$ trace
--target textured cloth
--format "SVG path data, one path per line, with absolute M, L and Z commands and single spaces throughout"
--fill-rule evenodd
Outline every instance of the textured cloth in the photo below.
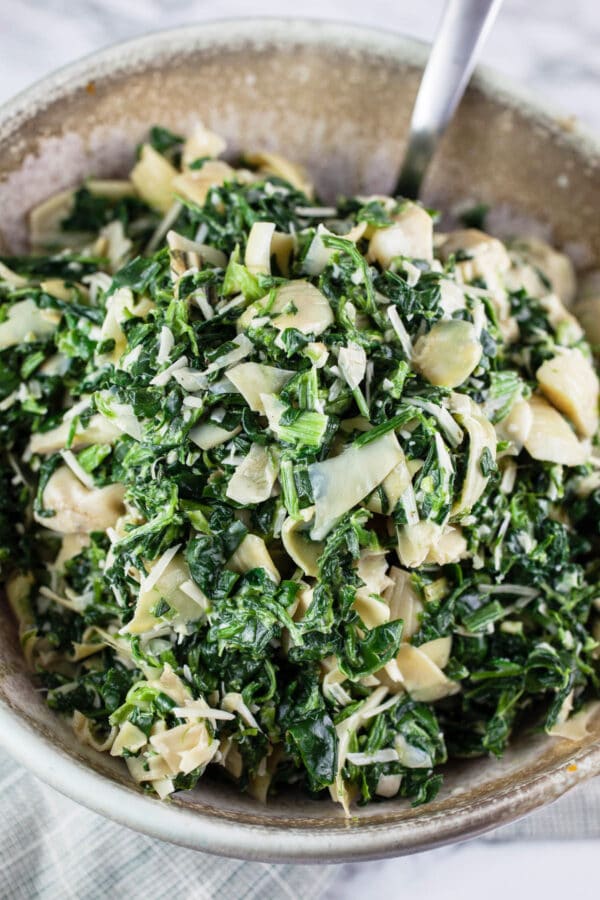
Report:
M 0 899 L 7 900 L 106 900 L 116 897 L 181 900 L 253 900 L 258 897 L 270 900 L 315 900 L 336 894 L 335 882 L 343 878 L 348 867 L 275 865 L 228 860 L 171 845 L 139 834 L 87 810 L 48 788 L 5 755 L 0 752 Z M 600 838 L 600 778 L 574 790 L 554 804 L 514 824 L 503 827 L 485 836 L 484 840 L 498 842 L 533 840 Z
M 0 752 L 0 900 L 106 900 L 116 898 L 155 900 L 248 900 L 316 900 L 323 895 L 339 867 L 276 865 L 228 860 L 175 846 L 131 831 L 81 807 L 44 785 L 4 754 Z

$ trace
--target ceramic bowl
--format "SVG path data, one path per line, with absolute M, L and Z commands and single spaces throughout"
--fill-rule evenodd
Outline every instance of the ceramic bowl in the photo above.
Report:
M 136 145 L 154 122 L 184 132 L 198 117 L 228 140 L 230 153 L 249 147 L 275 149 L 307 165 L 325 199 L 341 192 L 385 192 L 392 187 L 427 47 L 393 34 L 319 22 L 259 20 L 214 23 L 155 34 L 102 51 L 47 78 L 0 110 L 0 243 L 9 251 L 25 247 L 25 214 L 35 203 L 91 174 L 104 177 L 123 174 L 132 163 Z M 163 803 L 141 793 L 130 781 L 122 762 L 77 744 L 71 729 L 48 710 L 25 668 L 8 610 L 0 601 L 0 744 L 50 785 L 88 807 L 142 832 L 190 847 L 247 859 L 306 862 L 356 860 L 404 854 L 469 837 L 515 819 L 553 800 L 580 781 L 600 772 L 600 725 L 580 744 L 533 734 L 520 736 L 502 760 L 481 759 L 449 766 L 442 791 L 434 803 L 415 809 L 398 800 L 356 809 L 348 821 L 338 807 L 290 793 L 271 799 L 266 807 L 207 777 L 194 792 Z M 567 250 L 581 268 L 600 261 L 600 154 L 593 141 L 522 96 L 495 75 L 481 71 L 475 78 L 442 145 L 427 182 L 425 201 L 446 210 L 475 201 L 493 205 L 492 227 L 500 231 L 534 230 Z

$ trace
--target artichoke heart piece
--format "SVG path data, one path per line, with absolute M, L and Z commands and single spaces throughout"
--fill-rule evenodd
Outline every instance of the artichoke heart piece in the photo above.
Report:
M 125 752 L 129 754 L 135 754 L 147 744 L 148 739 L 145 733 L 131 722 L 127 720 L 120 727 L 119 732 L 113 744 L 110 752 L 112 756 L 122 756 Z
M 482 347 L 473 324 L 464 320 L 444 320 L 436 323 L 429 332 L 419 338 L 414 346 L 413 365 L 429 382 L 437 386 L 455 388 L 462 384 L 478 366 L 482 355 Z
M 301 279 L 291 281 L 278 288 L 273 303 L 267 308 L 263 301 L 258 301 L 247 308 L 238 321 L 238 331 L 243 331 L 250 325 L 253 319 L 262 315 L 262 310 L 267 309 L 271 319 L 271 324 L 280 331 L 293 327 L 305 334 L 320 335 L 335 321 L 329 302 L 324 294 L 308 281 Z
M 199 424 L 189 431 L 189 439 L 204 451 L 212 449 L 230 440 L 241 432 L 241 426 L 238 426 L 234 429 L 230 431 L 211 421 Z
M 460 255 L 460 260 L 456 262 L 455 267 L 456 271 L 463 282 L 470 282 L 477 278 L 485 279 L 488 287 L 498 286 L 498 278 L 510 269 L 511 261 L 505 246 L 497 239 L 476 229 L 466 229 L 450 233 L 440 248 L 440 256 L 445 262 L 452 256 Z
M 46 339 L 53 335 L 61 318 L 61 312 L 49 308 L 45 309 L 39 308 L 32 299 L 26 299 L 15 302 L 8 310 L 7 317 L 0 325 L 0 351 L 22 343 L 29 343 Z
M 340 347 L 338 354 L 338 367 L 342 376 L 352 391 L 357 389 L 365 377 L 367 364 L 367 357 L 364 348 L 353 341 L 350 341 L 346 347 Z
M 100 337 L 102 341 L 114 341 L 113 349 L 104 354 L 98 355 L 97 359 L 100 364 L 109 363 L 118 364 L 127 348 L 127 339 L 122 326 L 128 320 L 136 317 L 145 318 L 151 310 L 155 308 L 155 304 L 148 298 L 144 297 L 137 299 L 129 288 L 122 287 L 115 291 L 107 300 L 106 315 L 102 324 Z
M 419 630 L 420 616 L 423 610 L 423 604 L 412 583 L 410 573 L 403 569 L 393 566 L 389 569 L 389 576 L 391 583 L 385 590 L 383 595 L 389 606 L 391 620 L 403 619 L 402 639 L 407 642 Z
M 121 436 L 122 432 L 113 422 L 99 414 L 94 414 L 83 428 L 78 425 L 72 438 L 70 446 L 70 450 L 79 450 L 94 444 L 112 444 Z M 56 452 L 66 446 L 73 426 L 73 421 L 65 419 L 60 425 L 48 431 L 35 433 L 31 437 L 28 448 L 29 452 L 42 455 Z
M 6 597 L 10 607 L 19 625 L 20 635 L 22 636 L 30 629 L 34 627 L 35 622 L 31 602 L 31 595 L 35 585 L 35 577 L 30 573 L 22 573 L 14 572 L 7 580 L 5 586 Z
M 41 249 L 63 241 L 65 236 L 61 226 L 62 222 L 70 216 L 74 206 L 75 194 L 74 190 L 65 190 L 51 196 L 31 210 L 29 214 L 29 235 L 32 247 L 36 249 Z
M 314 516 L 314 506 L 300 511 L 300 519 L 289 517 L 284 521 L 281 532 L 282 543 L 287 554 L 297 566 L 301 568 L 307 576 L 317 577 L 319 572 L 318 563 L 324 549 L 324 543 L 311 540 L 308 531 L 308 526 Z
M 259 274 L 268 275 L 271 273 L 271 246 L 273 237 L 275 230 L 275 224 L 271 222 L 255 222 L 252 226 L 248 237 L 244 259 L 245 265 L 249 272 L 255 275 Z
M 583 331 L 581 323 L 577 319 L 565 306 L 561 300 L 556 294 L 551 293 L 547 293 L 539 298 L 538 302 L 544 311 L 552 328 L 560 332 L 562 342 L 566 344 L 573 344 L 580 340 L 583 336 Z
M 253 443 L 248 454 L 236 469 L 229 482 L 226 494 L 232 500 L 243 505 L 262 503 L 270 497 L 278 474 L 278 464 L 274 451 L 258 443 Z
M 79 741 L 91 747 L 98 752 L 106 752 L 110 750 L 117 733 L 116 727 L 112 727 L 108 733 L 99 737 L 95 722 L 91 719 L 83 715 L 78 709 L 73 712 L 71 723 L 74 731 Z
M 280 332 L 288 328 L 295 328 L 305 334 L 321 335 L 334 321 L 334 316 L 328 301 L 324 294 L 306 280 L 298 280 L 290 282 L 278 289 L 273 309 L 276 314 L 273 320 L 274 325 Z
M 560 714 L 556 724 L 549 729 L 547 729 L 547 733 L 552 736 L 570 740 L 574 742 L 579 742 L 597 728 L 598 713 L 600 712 L 600 702 L 590 702 L 575 714 L 563 718 Z
M 162 154 L 158 153 L 150 144 L 144 144 L 141 149 L 139 159 L 131 173 L 131 179 L 140 197 L 150 206 L 165 214 L 170 208 L 174 199 L 174 180 L 177 175 L 177 171 Z
M 192 130 L 183 145 L 182 154 L 182 163 L 184 167 L 188 167 L 197 160 L 207 157 L 215 158 L 221 155 L 226 149 L 226 141 L 221 137 L 208 129 L 201 123 L 197 123 Z
M 45 517 L 35 512 L 34 517 L 39 524 L 64 534 L 81 533 L 104 530 L 114 525 L 117 520 L 125 511 L 123 501 L 126 487 L 117 483 L 100 488 L 88 488 L 79 480 L 67 466 L 60 466 L 48 480 L 43 493 L 44 508 L 55 514 Z
M 168 775 L 187 774 L 197 768 L 208 764 L 218 750 L 219 742 L 212 738 L 205 722 L 180 725 L 160 733 L 155 734 L 150 737 L 150 744 L 159 757 L 166 765 Z
M 168 605 L 171 611 L 175 611 L 176 619 L 182 624 L 200 619 L 209 605 L 208 600 L 191 580 L 190 570 L 182 553 L 173 553 L 174 547 L 161 557 L 148 565 L 149 575 L 142 582 L 136 604 L 134 616 L 123 630 L 130 634 L 143 634 L 151 631 L 159 625 L 161 620 L 154 612 L 163 599 Z
M 489 474 L 484 474 L 481 464 L 483 455 L 487 453 L 492 461 L 496 461 L 496 434 L 495 430 L 478 405 L 465 395 L 453 393 L 450 398 L 450 409 L 469 436 L 469 445 L 467 465 L 460 496 L 452 508 L 452 517 L 460 517 L 470 511 L 483 493 L 489 481 Z
M 460 691 L 459 683 L 451 680 L 444 674 L 442 670 L 422 648 L 418 648 L 406 643 L 402 644 L 396 658 L 393 662 L 399 671 L 403 685 L 413 700 L 421 702 L 430 703 L 454 694 Z
M 454 313 L 466 309 L 466 297 L 465 290 L 459 285 L 447 278 L 441 278 L 439 282 L 440 294 L 440 305 L 443 311 L 445 318 L 451 318 Z
M 138 441 L 142 441 L 143 431 L 143 427 L 141 422 L 136 416 L 131 404 L 120 403 L 110 391 L 99 391 L 94 396 L 96 406 L 102 416 L 122 433 L 127 434 Z
M 24 287 L 27 283 L 27 279 L 19 275 L 9 268 L 4 263 L 0 262 L 0 284 L 4 283 L 8 285 L 12 288 Z
M 252 534 L 247 534 L 227 563 L 227 568 L 237 573 L 244 574 L 256 568 L 263 568 L 278 585 L 280 581 L 280 574 L 271 557 L 262 537 Z
M 287 278 L 290 273 L 290 263 L 297 246 L 297 239 L 295 235 L 277 231 L 274 231 L 271 240 L 271 255 L 275 260 L 280 273 Z
M 185 199 L 201 206 L 205 203 L 209 192 L 211 188 L 220 186 L 234 177 L 234 171 L 226 162 L 219 160 L 209 160 L 199 169 L 187 170 L 180 174 L 176 174 L 172 181 L 172 193 L 179 195 Z
M 89 535 L 76 533 L 74 534 L 64 534 L 61 543 L 60 549 L 52 565 L 53 569 L 58 572 L 62 572 L 66 562 L 72 559 L 84 550 L 89 545 L 90 541 Z
M 370 511 L 380 514 L 384 513 L 383 502 L 384 500 L 386 508 L 384 512 L 391 513 L 394 509 L 407 490 L 412 487 L 410 471 L 404 458 L 400 463 L 395 466 L 369 498 L 365 504 Z
M 326 247 L 322 237 L 331 236 L 340 237 L 355 244 L 364 236 L 367 229 L 367 222 L 357 224 L 344 235 L 337 235 L 325 227 L 322 223 L 318 225 L 317 230 L 302 262 L 302 271 L 312 276 L 320 275 L 331 261 L 337 251 L 333 248 Z
M 247 362 L 235 366 L 227 371 L 226 377 L 240 393 L 252 411 L 265 414 L 265 408 L 260 394 L 278 394 L 288 381 L 294 376 L 295 372 L 259 363 Z
M 359 503 L 379 485 L 396 465 L 404 461 L 404 455 L 394 434 L 390 432 L 364 445 L 349 447 L 338 456 L 309 465 L 308 472 L 315 502 L 315 521 L 311 533 L 312 540 L 322 540 L 341 517 Z
M 590 450 L 588 442 L 578 440 L 576 435 L 562 415 L 541 397 L 533 396 L 529 401 L 532 417 L 531 428 L 524 444 L 525 448 L 534 459 L 556 463 L 568 466 L 576 466 L 584 464 L 589 456 Z
M 6 598 L 13 614 L 18 624 L 20 644 L 27 663 L 33 669 L 35 665 L 35 659 L 38 634 L 36 627 L 32 601 L 32 594 L 36 583 L 33 574 L 29 572 L 23 573 L 13 572 L 6 581 L 5 588 Z
M 379 263 L 382 268 L 388 269 L 394 258 L 402 256 L 414 259 L 432 260 L 433 256 L 433 221 L 430 215 L 420 206 L 408 201 L 394 218 L 396 222 L 392 225 L 375 230 L 369 244 L 368 259 Z
M 579 349 L 575 348 L 563 351 L 551 359 L 544 362 L 535 374 L 542 391 L 549 401 L 572 422 L 579 434 L 584 437 L 591 437 L 598 429 L 598 406 L 599 386 L 597 376 L 592 366 Z
M 452 636 L 448 635 L 443 637 L 431 640 L 419 646 L 419 650 L 427 656 L 437 666 L 442 670 L 448 664 L 452 648 Z
M 71 302 L 76 296 L 76 292 L 73 286 L 69 286 L 63 279 L 57 278 L 50 278 L 39 283 L 42 291 L 57 299 L 67 302 Z M 76 289 L 85 293 L 85 289 L 80 284 Z
M 126 235 L 123 223 L 119 220 L 111 222 L 103 227 L 93 248 L 94 253 L 105 256 L 108 261 L 108 270 L 114 274 L 122 266 L 129 256 L 133 243 Z M 57 279 L 54 279 L 53 291 L 55 296 L 61 297 L 60 290 L 56 284 Z M 62 299 L 70 299 L 65 295 L 71 292 L 65 286 Z
M 508 414 L 503 419 L 496 423 L 495 428 L 498 440 L 510 442 L 511 446 L 506 452 L 510 455 L 516 455 L 521 451 L 530 432 L 533 422 L 533 417 L 530 405 L 526 400 L 518 399 L 512 406 Z
M 468 556 L 468 551 L 467 542 L 460 527 L 446 525 L 438 539 L 430 548 L 425 559 L 425 563 L 433 563 L 439 565 L 444 565 L 453 563 L 457 563 Z
M 537 293 L 547 293 L 547 284 L 549 283 L 553 292 L 558 295 L 564 304 L 568 307 L 573 303 L 576 291 L 576 277 L 573 265 L 568 256 L 552 247 L 540 238 L 529 237 L 519 238 L 510 246 L 518 261 L 532 268 L 540 286 Z M 532 297 L 537 294 L 532 292 Z
M 273 175 L 286 181 L 298 190 L 304 193 L 311 199 L 313 193 L 313 187 L 303 167 L 274 152 L 261 151 L 245 153 L 244 158 L 248 164 L 258 169 L 261 174 L 268 175 Z
M 202 268 L 204 262 L 224 269 L 228 261 L 226 255 L 221 251 L 208 245 L 194 241 L 170 229 L 166 236 L 171 263 L 171 271 L 176 276 L 180 276 L 193 267 Z
M 367 628 L 374 628 L 390 620 L 390 608 L 384 597 L 384 593 L 393 583 L 387 573 L 388 567 L 385 550 L 363 550 L 356 566 L 357 573 L 363 584 L 356 592 L 353 607 Z
M 397 529 L 397 550 L 400 561 L 405 568 L 415 568 L 423 564 L 434 547 L 441 537 L 443 528 L 435 522 L 427 521 L 417 521 L 416 523 L 404 525 Z

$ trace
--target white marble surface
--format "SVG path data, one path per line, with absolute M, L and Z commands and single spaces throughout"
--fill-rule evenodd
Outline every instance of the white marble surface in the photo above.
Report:
M 540 900 L 590 900 L 598 895 L 596 879 L 598 848 L 595 842 L 540 842 L 523 844 L 511 843 L 498 846 L 476 841 L 465 845 L 455 845 L 408 858 L 392 861 L 369 863 L 344 867 L 343 877 L 335 881 L 323 900 L 421 900 Z
M 292 14 L 370 24 L 431 39 L 443 4 L 442 0 L 394 0 L 304 0 L 297 4 L 268 1 L 247 3 L 242 0 L 127 0 L 0 0 L 0 103 L 54 68 L 100 47 L 150 30 L 192 22 L 241 15 Z M 517 839 L 508 832 L 505 839 L 495 842 L 477 841 L 408 858 L 334 868 L 334 880 L 325 900 L 353 900 L 357 898 L 397 899 L 398 895 L 448 900 L 497 900 L 531 898 L 587 900 L 597 895 L 598 839 L 540 841 Z M 485 60 L 553 105 L 600 133 L 600 52 L 600 0 L 506 0 L 484 54 Z M 281 897 L 293 897 L 282 889 Z

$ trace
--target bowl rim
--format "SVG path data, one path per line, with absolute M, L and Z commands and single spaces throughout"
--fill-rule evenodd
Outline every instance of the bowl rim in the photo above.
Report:
M 157 29 L 101 47 L 57 68 L 35 80 L 12 97 L 0 103 L 0 140 L 4 139 L 6 131 L 19 127 L 21 121 L 67 92 L 105 73 L 135 70 L 139 64 L 173 50 L 176 44 L 188 52 L 213 46 L 215 42 L 227 47 L 250 41 L 261 45 L 276 41 L 289 44 L 299 41 L 314 45 L 334 43 L 344 49 L 366 50 L 382 55 L 394 53 L 396 58 L 405 63 L 424 67 L 431 45 L 422 39 L 377 26 L 311 17 L 256 15 L 258 16 L 222 17 L 199 23 L 195 22 L 166 29 Z M 583 156 L 600 155 L 600 134 L 560 105 L 547 101 L 509 76 L 485 64 L 477 64 L 467 88 L 478 89 L 513 109 L 520 110 L 544 125 L 568 143 L 575 145 Z
M 100 814 L 140 832 L 190 848 L 236 858 L 270 862 L 321 863 L 364 860 L 403 855 L 474 837 L 518 818 L 560 796 L 576 784 L 600 772 L 600 742 L 574 752 L 569 772 L 561 762 L 533 776 L 516 791 L 505 790 L 455 814 L 437 813 L 425 818 L 371 826 L 367 823 L 344 829 L 280 827 L 266 824 L 234 823 L 144 795 L 138 790 L 105 777 L 59 748 L 0 699 L 0 746 L 43 781 L 67 797 Z M 0 107 L 0 140 L 40 109 L 107 71 L 132 71 L 176 49 L 189 53 L 217 45 L 229 48 L 243 43 L 324 44 L 391 56 L 410 65 L 424 66 L 429 46 L 425 42 L 383 29 L 310 18 L 255 17 L 225 19 L 153 32 L 109 46 L 89 54 L 36 81 Z M 592 159 L 600 154 L 600 142 L 589 130 L 578 123 L 564 127 L 564 113 L 557 112 L 492 69 L 478 66 L 471 85 L 505 105 L 521 111 Z

